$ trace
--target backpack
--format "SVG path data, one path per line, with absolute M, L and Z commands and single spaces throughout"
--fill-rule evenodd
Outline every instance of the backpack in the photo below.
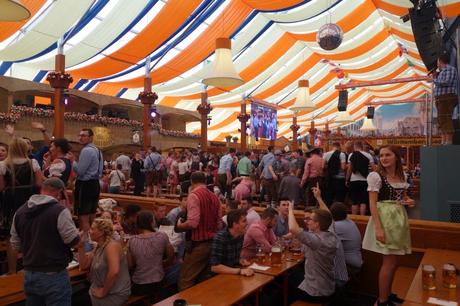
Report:
M 329 177 L 331 177 L 337 175 L 340 171 L 341 166 L 340 155 L 341 154 L 340 150 L 336 150 L 331 156 L 328 161 L 327 164 L 327 173 Z

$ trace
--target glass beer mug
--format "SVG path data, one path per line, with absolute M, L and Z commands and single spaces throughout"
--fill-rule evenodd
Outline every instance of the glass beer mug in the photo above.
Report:
M 435 290 L 436 288 L 436 272 L 435 268 L 431 265 L 423 265 L 422 274 L 422 281 L 423 289 L 431 290 Z
M 456 267 L 452 264 L 444 264 L 443 267 L 443 273 L 442 271 L 443 279 L 443 286 L 446 288 L 456 288 Z
M 282 247 L 278 244 L 277 243 L 272 247 L 271 252 L 271 264 L 274 266 L 280 266 L 281 264 L 282 251 Z

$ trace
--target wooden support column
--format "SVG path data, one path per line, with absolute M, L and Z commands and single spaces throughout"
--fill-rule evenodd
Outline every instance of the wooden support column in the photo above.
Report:
M 12 107 L 14 103 L 14 99 L 13 92 L 8 92 L 7 101 L 7 112 L 10 112 Z
M 244 98 L 243 98 L 241 102 L 241 110 L 237 120 L 239 120 L 241 124 L 240 128 L 241 152 L 245 152 L 247 149 L 247 134 L 246 136 L 247 122 L 250 117 L 250 115 L 246 113 L 246 102 Z
M 331 132 L 329 129 L 329 123 L 327 120 L 325 124 L 324 135 L 325 151 L 329 151 L 329 139 Z
M 298 135 L 297 133 L 300 127 L 297 123 L 297 115 L 298 114 L 294 113 L 292 124 L 290 127 L 290 128 L 292 131 L 293 135 L 293 139 L 291 151 L 297 151 L 298 149 L 298 142 L 297 137 L 298 139 Z
M 146 74 L 144 81 L 144 91 L 139 94 L 138 98 L 143 105 L 143 148 L 146 153 L 151 146 L 151 110 L 152 106 L 159 97 L 153 92 L 151 90 L 152 83 L 151 82 L 151 78 L 149 74 Z
M 310 136 L 310 145 L 314 146 L 315 138 L 315 137 L 317 130 L 315 127 L 315 123 L 313 119 L 311 122 L 311 126 L 309 130 Z
M 52 87 L 54 88 L 53 107 L 54 105 L 54 125 L 53 136 L 57 138 L 64 138 L 64 116 L 65 106 L 63 102 L 63 90 L 68 88 L 73 79 L 68 73 L 65 73 L 65 54 L 60 53 L 55 56 L 55 71 L 48 73 L 47 79 Z
M 208 97 L 207 92 L 205 89 L 201 94 L 201 102 L 197 109 L 201 116 L 200 120 L 201 126 L 200 148 L 203 151 L 207 151 L 207 134 L 208 116 L 212 109 L 211 105 L 208 102 Z

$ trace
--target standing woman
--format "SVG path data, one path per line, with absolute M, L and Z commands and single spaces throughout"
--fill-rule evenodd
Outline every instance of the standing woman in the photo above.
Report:
M 134 195 L 139 196 L 141 195 L 144 190 L 145 180 L 143 161 L 140 153 L 135 153 L 131 166 L 131 175 L 134 181 Z
M 89 253 L 85 253 L 84 247 L 84 243 L 80 243 L 78 249 L 78 257 L 81 269 L 85 270 L 89 269 L 89 277 L 91 284 L 89 292 L 93 306 L 121 306 L 128 300 L 131 290 L 130 278 L 126 256 L 124 255 L 121 244 L 113 240 L 113 225 L 110 219 L 97 218 L 93 222 L 89 232 L 91 240 L 97 243 L 95 250 Z M 87 237 L 82 237 L 82 242 Z
M 383 260 L 378 279 L 379 289 L 379 296 L 377 302 L 377 306 L 390 306 L 396 303 L 401 303 L 404 301 L 391 292 L 392 283 L 397 266 L 397 255 L 411 254 L 411 246 L 410 233 L 407 214 L 406 210 L 404 206 L 413 207 L 416 203 L 407 196 L 406 192 L 409 185 L 406 181 L 403 171 L 400 148 L 396 146 L 385 146 L 380 149 L 380 161 L 376 172 L 372 172 L 367 176 L 371 215 L 366 230 L 363 241 L 363 249 L 369 250 L 383 255 Z
M 4 143 L 1 143 L 0 141 L 0 162 L 4 161 L 7 158 L 8 154 L 8 145 Z

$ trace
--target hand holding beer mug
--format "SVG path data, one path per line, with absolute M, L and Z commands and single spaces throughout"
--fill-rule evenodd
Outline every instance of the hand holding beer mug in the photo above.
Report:
M 422 272 L 422 283 L 423 289 L 431 290 L 435 290 L 436 288 L 436 271 L 433 265 L 423 265 Z
M 456 270 L 457 272 L 455 265 L 451 264 L 444 264 L 443 267 L 443 285 L 445 288 L 449 288 L 453 289 L 456 288 Z

